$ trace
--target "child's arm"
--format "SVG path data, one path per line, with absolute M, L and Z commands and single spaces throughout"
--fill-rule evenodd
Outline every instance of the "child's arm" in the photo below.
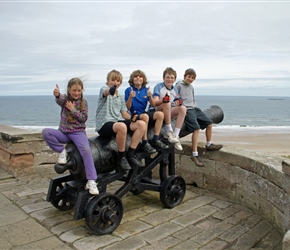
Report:
M 147 91 L 147 95 L 149 99 L 149 102 L 152 107 L 155 107 L 156 105 L 156 103 L 154 99 L 150 90 L 150 86 L 149 86 Z
M 56 86 L 53 92 L 53 95 L 54 93 L 56 103 L 60 106 L 64 106 L 62 105 L 64 104 L 66 99 L 66 95 L 64 95 L 60 93 L 60 89 L 57 83 Z
M 132 106 L 132 101 L 135 96 L 136 96 L 136 92 L 134 91 L 132 87 L 128 88 L 127 88 L 125 92 L 125 96 L 126 106 L 128 110 L 130 110 Z

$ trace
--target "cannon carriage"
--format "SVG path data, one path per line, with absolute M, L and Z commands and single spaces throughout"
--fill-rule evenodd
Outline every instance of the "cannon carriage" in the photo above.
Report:
M 55 171 L 62 175 L 51 179 L 46 200 L 56 208 L 63 211 L 74 208 L 73 220 L 78 220 L 84 218 L 88 229 L 94 234 L 101 235 L 108 234 L 114 231 L 121 222 L 123 214 L 123 206 L 121 198 L 129 192 L 137 195 L 146 190 L 155 191 L 160 193 L 160 202 L 167 208 L 173 208 L 181 203 L 186 193 L 186 185 L 185 181 L 182 177 L 175 174 L 175 160 L 174 145 L 170 144 L 166 139 L 160 138 L 163 142 L 169 145 L 169 149 L 162 149 L 156 148 L 157 152 L 150 155 L 137 149 L 136 152 L 138 159 L 144 163 L 145 167 L 139 167 L 132 165 L 132 169 L 128 171 L 117 167 L 117 146 L 114 138 L 103 138 L 98 136 L 89 138 L 89 141 L 98 175 L 98 186 L 100 194 L 96 196 L 91 195 L 85 188 L 86 179 L 85 170 L 82 159 L 76 147 L 72 142 L 66 145 L 68 160 L 66 165 L 55 164 Z M 205 113 L 216 123 L 220 123 L 223 118 L 223 111 L 217 106 L 212 106 Z M 107 186 L 117 180 L 123 184 L 113 193 L 107 192 Z M 153 179 L 152 174 L 153 169 L 159 165 L 159 179 Z M 148 128 L 148 139 L 153 138 L 153 128 Z M 180 134 L 183 137 L 190 133 L 183 127 Z M 131 137 L 127 136 L 126 148 L 129 146 Z M 164 132 L 162 128 L 161 134 Z

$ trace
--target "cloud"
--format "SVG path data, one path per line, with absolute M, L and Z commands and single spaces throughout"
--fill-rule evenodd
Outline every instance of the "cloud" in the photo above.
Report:
M 222 87 L 231 89 L 238 88 L 250 88 L 254 85 L 259 87 L 264 86 L 283 88 L 287 85 L 290 75 L 290 34 L 288 30 L 290 25 L 290 3 L 284 2 L 247 2 L 124 2 L 110 1 L 102 2 L 0 2 L 0 83 L 2 90 L 0 95 L 39 94 L 50 94 L 55 84 L 60 83 L 66 86 L 68 79 L 77 75 L 86 78 L 86 92 L 95 93 L 105 81 L 107 72 L 115 68 L 123 73 L 125 81 L 133 70 L 138 69 L 144 70 L 151 84 L 162 80 L 162 72 L 168 66 L 174 67 L 181 79 L 185 69 L 189 67 L 195 68 L 199 77 L 196 83 L 209 81 L 207 86 L 211 87 L 210 79 Z

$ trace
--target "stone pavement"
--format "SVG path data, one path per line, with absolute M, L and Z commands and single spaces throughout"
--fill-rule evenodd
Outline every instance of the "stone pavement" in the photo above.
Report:
M 181 204 L 172 209 L 164 208 L 160 201 L 158 192 L 146 191 L 139 195 L 127 194 L 122 198 L 124 213 L 121 223 L 112 234 L 101 236 L 93 235 L 86 229 L 85 220 L 73 221 L 73 210 L 65 211 L 58 210 L 45 200 L 51 176 L 30 176 L 17 179 L 0 169 L 0 249 L 83 249 L 87 250 L 96 249 L 159 249 L 200 249 L 204 250 L 241 249 L 270 249 L 281 250 L 283 236 L 267 221 L 247 208 L 216 194 L 191 186 L 187 186 L 186 196 Z M 119 184 L 115 183 L 108 188 L 108 192 L 115 190 Z

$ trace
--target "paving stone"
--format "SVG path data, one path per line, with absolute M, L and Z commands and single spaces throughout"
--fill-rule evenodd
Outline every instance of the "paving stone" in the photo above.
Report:
M 51 206 L 51 204 L 45 201 L 41 202 L 36 203 L 23 206 L 22 208 L 27 214 L 28 212 L 28 214 L 33 212 L 36 211 L 48 208 L 52 207 Z
M 194 236 L 192 239 L 196 242 L 201 245 L 204 245 L 213 240 L 221 234 L 233 226 L 227 223 L 222 222 L 220 223 L 215 225 L 201 233 Z
M 114 243 L 117 242 L 121 241 L 121 238 L 110 235 L 106 235 L 100 236 L 92 235 L 94 236 L 85 237 L 81 239 L 74 242 L 73 245 L 76 249 L 81 250 L 95 250 L 100 249 L 104 247 L 109 246 Z
M 134 236 L 127 238 L 119 242 L 111 244 L 110 246 L 103 248 L 103 250 L 114 250 L 118 249 L 122 250 L 123 249 L 130 250 L 139 249 L 146 245 L 146 241 L 143 240 L 138 237 Z
M 34 212 L 31 213 L 30 216 L 36 219 L 41 222 L 42 221 L 46 219 L 53 218 L 51 217 L 61 216 L 67 214 L 71 214 L 72 210 L 66 211 L 57 210 L 56 208 L 49 207 L 49 208 L 41 210 Z M 71 217 L 72 219 L 72 214 Z
M 235 208 L 231 207 L 229 207 L 227 208 L 222 210 L 214 214 L 213 217 L 218 219 L 223 220 L 238 212 L 239 210 Z
M 234 241 L 243 234 L 249 230 L 247 227 L 241 225 L 237 225 L 224 232 L 221 236 L 220 234 L 219 238 L 228 242 L 232 242 Z
M 11 202 L 5 197 L 1 194 L 0 195 L 0 203 L 2 207 L 3 205 L 3 209 L 0 209 L 0 227 L 3 226 L 15 223 L 21 221 L 22 221 L 28 218 L 28 214 L 27 216 L 21 209 L 14 205 L 12 207 L 10 204 Z M 8 209 L 4 209 L 8 207 L 10 208 Z
M 197 234 L 198 234 L 205 230 L 204 229 L 200 227 L 193 225 L 191 225 L 187 227 L 183 229 L 182 229 L 177 232 L 173 234 L 174 237 L 181 240 L 182 241 L 184 241 L 192 237 Z
M 85 227 L 81 227 L 83 228 L 78 228 L 71 230 L 69 230 L 64 233 L 60 235 L 60 239 L 68 243 L 72 243 L 89 235 L 91 235 L 90 234 Z
M 172 222 L 173 222 L 180 225 L 184 227 L 186 227 L 191 224 L 197 223 L 198 221 L 202 220 L 207 217 L 208 217 L 216 212 L 217 210 L 216 208 L 209 206 L 204 206 L 197 209 L 196 209 L 189 213 L 187 213 L 177 218 L 172 220 Z
M 11 249 L 13 245 L 6 239 L 2 236 L 0 236 L 0 245 L 2 249 Z M 1 232 L 1 227 L 0 230 Z
M 75 248 L 63 242 L 56 237 L 54 236 L 53 236 L 29 244 L 23 245 L 13 248 L 13 250 L 29 250 L 33 249 L 38 250 L 36 249 L 47 250 L 53 250 L 53 249 L 57 250 L 59 249 L 64 250 L 68 250 L 75 249 Z
M 244 234 L 239 238 L 238 238 L 236 243 L 233 245 L 232 245 L 231 249 L 236 250 L 243 250 L 250 249 L 254 247 L 258 241 L 256 237 L 254 235 L 247 233 L 245 234 Z
M 275 247 L 282 249 L 282 246 L 281 233 L 279 233 L 277 229 L 274 229 L 268 233 L 258 244 L 258 245 L 254 247 L 260 247 L 262 249 L 275 249 Z M 286 248 L 285 250 L 287 250 Z
M 51 232 L 54 234 L 59 236 L 60 235 L 63 233 L 76 229 L 81 227 L 83 230 L 85 224 L 83 220 L 75 220 L 71 221 L 68 221 L 55 226 L 51 228 Z
M 164 238 L 182 229 L 183 228 L 179 226 L 176 224 L 167 222 L 165 223 L 160 225 L 152 229 L 147 230 L 144 232 L 137 234 L 138 237 L 140 237 L 145 240 L 149 243 L 151 244 Z
M 42 224 L 46 227 L 51 229 L 53 227 L 61 223 L 69 221 L 73 221 L 73 219 L 72 215 L 68 214 L 63 214 L 65 215 L 60 215 L 50 218 L 48 218 L 42 221 Z
M 157 211 L 146 216 L 139 218 L 143 221 L 154 226 L 156 226 L 163 223 L 171 220 L 175 218 L 180 216 L 182 214 L 172 211 L 174 210 L 168 209 L 162 209 L 164 210 Z
M 220 250 L 227 249 L 228 243 L 224 241 L 218 240 L 214 240 L 210 242 L 204 246 L 198 249 L 201 250 Z
M 182 241 L 173 237 L 168 237 L 166 238 L 153 243 L 148 246 L 147 246 L 140 248 L 143 250 L 148 250 L 165 249 L 172 249 L 173 246 L 179 245 Z
M 15 246 L 25 245 L 26 244 L 30 243 L 52 236 L 52 235 L 49 231 L 44 228 L 39 224 L 29 217 L 28 219 L 11 224 L 4 226 L 0 228 L 0 236 L 6 239 Z
M 202 246 L 200 245 L 191 239 L 189 239 L 189 240 L 182 242 L 179 244 L 171 248 L 173 250 L 193 250 L 198 249 Z
M 135 220 L 137 221 L 132 221 L 124 223 L 125 224 L 120 225 L 115 229 L 114 234 L 115 235 L 120 237 L 124 239 L 132 235 L 134 235 L 144 231 L 150 228 L 152 228 L 152 225 L 145 223 L 146 222 Z
M 216 206 L 221 209 L 224 209 L 228 207 L 233 205 L 234 203 L 228 201 L 218 200 L 216 201 L 215 201 L 211 204 L 214 206 Z

